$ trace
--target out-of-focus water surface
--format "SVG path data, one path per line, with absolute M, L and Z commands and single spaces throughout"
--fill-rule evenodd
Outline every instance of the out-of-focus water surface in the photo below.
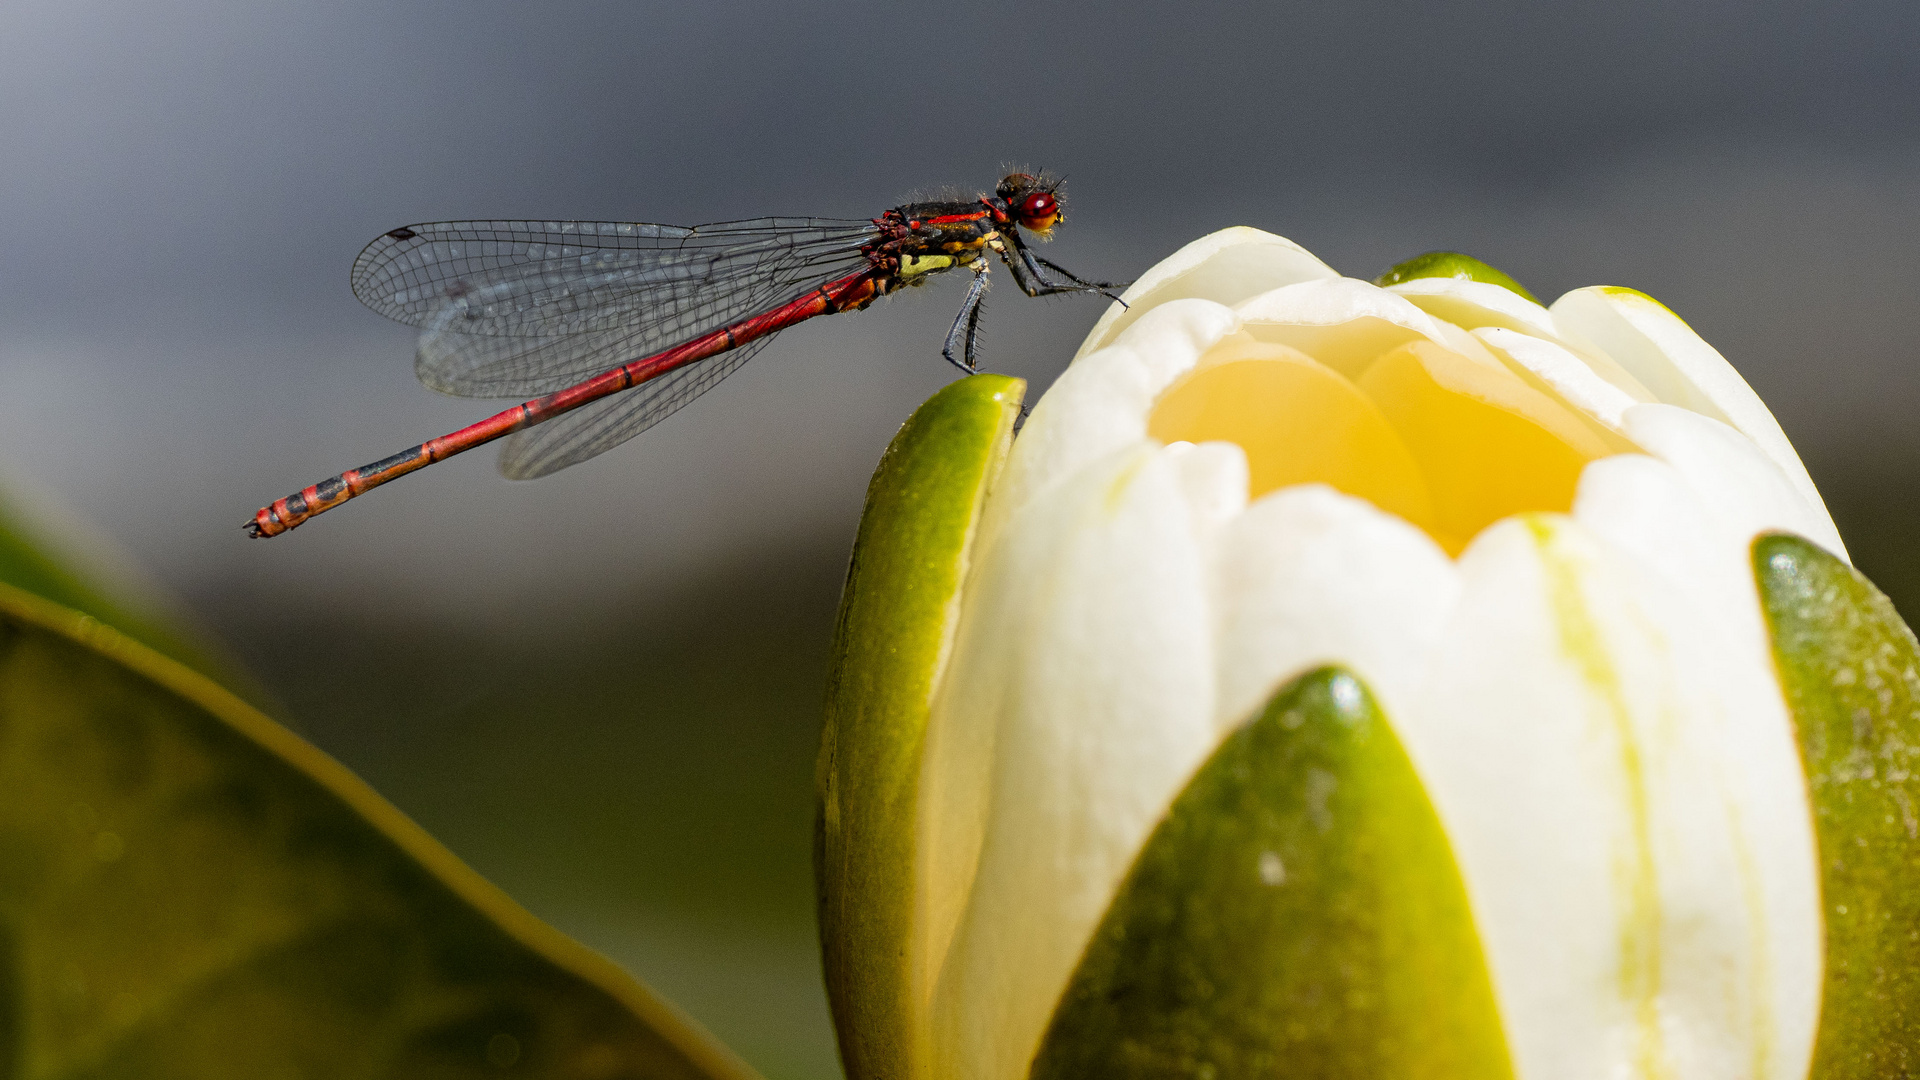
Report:
M 1719 2 L 1294 4 L 1288 5 L 600 3 L 79 4 L 16 0 L 0 13 L 0 266 L 0 475 L 70 509 L 223 637 L 301 728 L 533 909 L 613 956 L 701 1018 L 776 1080 L 837 1074 L 811 937 L 810 772 L 833 606 L 868 472 L 899 421 L 949 376 L 936 351 L 960 295 L 954 282 L 794 331 L 714 393 L 628 446 L 537 484 L 501 482 L 483 451 L 407 479 L 269 544 L 245 541 L 238 526 L 261 502 L 485 416 L 494 405 L 436 397 L 411 380 L 411 334 L 364 311 L 346 290 L 346 268 L 367 239 L 407 221 L 486 216 L 698 221 L 777 213 L 869 216 L 921 190 L 988 187 L 1009 161 L 1067 172 L 1071 219 L 1046 254 L 1088 276 L 1126 278 L 1192 237 L 1234 223 L 1285 233 L 1357 277 L 1434 247 L 1465 250 L 1509 271 L 1544 298 L 1589 283 L 1634 285 L 1664 300 L 1727 354 L 1772 406 L 1826 494 L 1857 561 L 1910 613 L 1920 611 L 1920 371 L 1913 267 L 1920 233 L 1920 8 L 1887 0 L 1837 7 Z M 1047 385 L 1099 313 L 1096 302 L 1029 302 L 1003 281 L 987 303 L 986 364 Z

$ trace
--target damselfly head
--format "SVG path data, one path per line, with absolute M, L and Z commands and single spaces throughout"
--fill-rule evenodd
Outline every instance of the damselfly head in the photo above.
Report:
M 1043 173 L 1038 175 L 1015 171 L 1002 179 L 996 190 L 996 195 L 1006 207 L 1008 212 L 1023 228 L 1043 236 L 1063 220 L 1063 206 L 1059 190 L 1059 182 Z

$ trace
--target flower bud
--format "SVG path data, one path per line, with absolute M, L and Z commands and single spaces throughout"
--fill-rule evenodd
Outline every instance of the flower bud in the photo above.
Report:
M 1464 255 L 1424 255 L 1370 283 L 1343 277 L 1281 237 L 1237 228 L 1197 240 L 1144 275 L 1103 319 L 1008 450 L 1019 387 L 985 375 L 943 389 L 903 429 L 875 476 L 843 603 L 820 767 L 822 936 L 843 1056 L 853 1080 L 1299 1075 L 1569 1078 L 1880 1078 L 1920 1069 L 1920 689 L 1920 650 L 1891 608 L 1855 571 L 1803 466 L 1765 406 L 1725 360 L 1661 304 L 1629 289 L 1582 288 L 1544 308 L 1511 278 Z

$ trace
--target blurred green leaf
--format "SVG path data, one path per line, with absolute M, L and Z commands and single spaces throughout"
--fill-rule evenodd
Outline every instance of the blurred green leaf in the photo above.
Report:
M 541 923 L 468 869 L 342 767 L 207 680 L 96 620 L 9 586 L 0 586 L 0 1076 L 195 1078 L 526 1078 L 751 1080 L 751 1070 L 617 968 Z
M 598 597 L 494 622 L 446 618 L 401 595 L 379 605 L 292 581 L 269 607 L 251 591 L 196 596 L 197 606 L 288 707 L 304 736 L 338 758 L 473 867 L 541 917 L 642 976 L 764 1074 L 788 1080 L 838 1080 L 842 1073 L 821 976 L 812 857 L 814 781 L 828 653 L 852 538 L 790 533 L 759 546 L 742 545 L 658 584 L 611 589 Z M 352 679 L 313 679 L 316 655 Z
M 0 493 L 0 582 L 91 616 L 159 652 L 213 678 L 257 704 L 265 698 L 252 679 L 219 655 L 219 649 L 161 614 L 114 597 L 78 565 L 49 553 L 47 542 L 20 512 L 9 492 Z

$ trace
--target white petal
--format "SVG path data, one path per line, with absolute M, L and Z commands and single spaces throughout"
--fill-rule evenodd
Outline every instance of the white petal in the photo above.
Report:
M 1010 519 L 968 588 L 954 659 L 930 719 L 920 810 L 927 919 L 921 954 L 933 976 L 932 1055 L 937 1075 L 972 1080 L 1021 1080 L 1088 938 L 1146 837 L 1179 789 L 1215 746 L 1212 638 L 1204 557 L 1189 507 L 1213 497 L 1185 491 L 1181 454 L 1141 442 L 1085 469 Z M 954 897 L 965 898 L 962 911 L 931 907 Z
M 1582 473 L 1572 513 L 1588 530 L 1647 561 L 1649 570 L 1665 577 L 1669 586 L 1694 593 L 1699 603 L 1724 609 L 1730 616 L 1758 625 L 1757 595 L 1744 547 L 1732 525 L 1706 509 L 1684 475 L 1671 464 L 1644 454 L 1623 454 L 1590 463 Z
M 1187 497 L 1197 543 L 1201 551 L 1212 554 L 1218 534 L 1245 511 L 1248 503 L 1249 469 L 1245 451 L 1236 443 L 1217 441 L 1198 444 L 1176 443 L 1169 446 L 1167 456 L 1179 473 L 1180 484 Z
M 1452 278 L 1420 278 L 1387 286 L 1388 290 L 1404 297 L 1433 316 L 1470 330 L 1486 327 L 1503 327 L 1538 337 L 1553 338 L 1557 332 L 1546 308 L 1502 286 L 1468 279 Z
M 1459 328 L 1429 316 L 1405 298 L 1364 281 L 1347 277 L 1295 284 L 1256 295 L 1235 305 L 1247 331 L 1258 339 L 1296 348 L 1351 378 L 1357 377 L 1366 364 L 1383 352 L 1421 337 L 1488 364 L 1499 364 L 1478 340 Z
M 1834 533 L 1823 503 L 1804 466 L 1770 411 L 1727 360 L 1664 305 L 1634 290 L 1598 285 L 1569 292 L 1550 307 L 1561 336 L 1608 355 L 1633 375 L 1662 402 L 1683 407 L 1734 426 L 1776 464 L 1809 506 L 1828 522 L 1824 532 Z
M 1208 348 L 1239 329 L 1240 319 L 1226 306 L 1203 300 L 1186 299 L 1162 304 L 1129 325 L 1111 346 L 1087 356 L 1069 367 L 1036 405 L 1013 446 L 1004 470 L 998 479 L 981 528 L 981 543 L 990 544 L 1001 523 L 1036 495 L 1094 462 L 1146 439 L 1148 420 L 1155 399 L 1179 376 L 1190 370 Z
M 1112 305 L 1097 323 L 1076 354 L 1075 361 L 1114 341 L 1119 333 L 1151 309 L 1177 299 L 1202 298 L 1229 305 L 1247 297 L 1297 282 L 1338 276 L 1337 272 L 1290 240 L 1250 227 L 1231 227 L 1195 240 L 1153 266 L 1121 294 L 1127 306 Z
M 1623 428 L 1628 438 L 1648 453 L 1673 465 L 1697 492 L 1706 510 L 1738 535 L 1744 545 L 1761 531 L 1782 530 L 1801 535 L 1843 559 L 1847 557 L 1841 539 L 1816 495 L 1812 504 L 1779 466 L 1739 432 L 1693 411 L 1666 404 L 1635 405 L 1625 413 Z
M 1642 573 L 1664 593 L 1696 611 L 1713 613 L 1712 629 L 1685 642 L 1695 675 L 1713 682 L 1718 709 L 1702 720 L 1716 725 L 1726 786 L 1740 792 L 1738 825 L 1752 851 L 1764 850 L 1770 857 L 1753 859 L 1749 876 L 1757 898 L 1766 952 L 1755 960 L 1764 981 L 1757 985 L 1753 1007 L 1778 1027 L 1772 1046 L 1777 1075 L 1801 1077 L 1812 1049 L 1822 972 L 1819 875 L 1810 803 L 1791 718 L 1778 683 L 1750 556 L 1750 536 L 1716 518 L 1678 468 L 1643 455 L 1621 455 L 1593 463 L 1583 472 L 1574 517 L 1623 556 L 1639 561 Z
M 1806 827 L 1765 830 L 1782 816 L 1769 801 L 1782 795 L 1737 772 L 1747 759 L 1780 751 L 1774 728 L 1753 739 L 1741 713 L 1767 684 L 1732 685 L 1736 671 L 1718 663 L 1716 639 L 1729 624 L 1566 517 L 1543 515 L 1500 523 L 1481 535 L 1460 560 L 1466 591 L 1415 708 L 1393 717 L 1454 841 L 1484 943 L 1520 1080 L 1608 1080 L 1629 1076 L 1683 1076 L 1693 1080 L 1796 1076 L 1804 1068 L 1812 1005 L 1779 981 L 1811 982 L 1805 959 L 1819 949 L 1819 919 L 1808 917 L 1806 889 L 1814 879 Z
M 1556 342 L 1508 329 L 1489 327 L 1472 331 L 1486 346 L 1536 378 L 1565 403 L 1613 432 L 1622 432 L 1626 410 L 1637 402 L 1632 395 L 1598 375 L 1583 359 Z
M 1338 663 L 1357 673 L 1382 702 L 1389 716 L 1409 706 L 1425 675 L 1425 667 L 1461 589 L 1459 574 L 1445 552 L 1424 532 L 1364 501 L 1319 484 L 1277 490 L 1253 504 L 1222 537 L 1215 581 L 1219 618 L 1220 722 L 1235 727 L 1289 679 L 1323 663 Z

